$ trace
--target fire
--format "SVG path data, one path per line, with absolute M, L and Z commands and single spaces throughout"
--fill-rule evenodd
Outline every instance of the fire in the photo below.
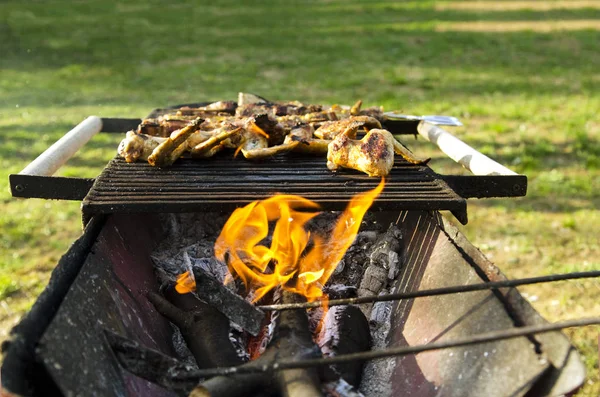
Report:
M 373 190 L 355 196 L 340 217 L 328 238 L 310 234 L 305 227 L 308 222 L 319 214 L 319 205 L 302 197 L 293 195 L 278 195 L 262 201 L 256 201 L 234 211 L 223 228 L 215 244 L 215 255 L 218 260 L 226 262 L 231 273 L 238 276 L 250 290 L 254 291 L 253 303 L 257 301 L 272 289 L 278 287 L 303 295 L 310 301 L 323 297 L 322 289 L 357 235 L 363 216 L 383 189 L 384 183 L 383 178 L 379 185 Z M 269 248 L 263 242 L 269 235 L 269 226 L 274 224 Z M 179 285 L 190 284 L 186 277 L 182 276 Z
M 189 270 L 184 273 L 180 274 L 177 278 L 175 289 L 180 294 L 184 294 L 189 293 L 195 291 L 196 287 L 196 283 Z

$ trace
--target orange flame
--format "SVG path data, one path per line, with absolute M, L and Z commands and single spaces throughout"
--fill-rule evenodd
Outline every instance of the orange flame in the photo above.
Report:
M 301 294 L 311 301 L 323 296 L 322 288 L 326 283 L 355 238 L 364 215 L 384 187 L 384 179 L 374 190 L 356 195 L 350 202 L 338 220 L 329 238 L 325 239 L 319 236 L 313 236 L 305 229 L 305 225 L 318 214 L 319 205 L 300 196 L 288 195 L 278 195 L 262 201 L 256 201 L 234 211 L 223 228 L 215 244 L 215 255 L 218 260 L 226 262 L 231 273 L 238 276 L 255 294 L 253 301 L 257 301 L 273 288 L 280 286 L 285 290 Z M 260 243 L 269 236 L 269 223 L 276 221 L 272 234 L 270 248 Z M 313 212 L 300 211 L 298 209 L 308 209 Z M 307 251 L 310 241 L 313 246 Z
M 175 289 L 179 294 L 183 294 L 187 293 L 194 292 L 196 288 L 196 283 L 188 270 L 184 273 L 180 274 L 177 278 Z

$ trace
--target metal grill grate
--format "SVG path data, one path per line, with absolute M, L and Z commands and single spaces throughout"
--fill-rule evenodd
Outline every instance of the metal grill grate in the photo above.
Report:
M 228 211 L 252 201 L 266 198 L 275 193 L 301 195 L 322 205 L 325 210 L 343 210 L 350 199 L 356 194 L 376 187 L 380 180 L 351 170 L 334 173 L 328 170 L 324 159 L 301 156 L 286 155 L 259 162 L 223 157 L 202 161 L 181 158 L 171 167 L 164 169 L 156 168 L 144 163 L 127 163 L 121 158 L 114 158 L 96 180 L 83 202 L 82 208 L 84 216 L 105 213 Z M 373 206 L 373 210 L 450 210 L 458 217 L 466 217 L 466 200 L 449 187 L 446 182 L 426 166 L 412 165 L 397 158 L 394 168 L 386 180 L 386 187 Z

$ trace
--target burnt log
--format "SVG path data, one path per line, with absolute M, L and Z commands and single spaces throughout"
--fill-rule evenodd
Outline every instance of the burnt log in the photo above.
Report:
M 154 292 L 148 292 L 148 298 L 158 311 L 178 327 L 189 349 L 193 355 L 200 369 L 217 367 L 234 366 L 242 364 L 242 360 L 236 352 L 229 338 L 229 321 L 223 314 L 213 307 L 201 301 L 193 294 L 179 294 L 173 289 L 168 289 L 165 293 L 166 298 Z
M 190 396 L 198 397 L 215 396 L 235 397 L 248 395 L 259 390 L 269 391 L 287 397 L 309 397 L 322 395 L 318 373 L 316 368 L 303 368 L 252 374 L 241 374 L 215 377 L 203 382 L 191 392 Z M 243 365 L 243 367 L 260 367 L 275 363 L 281 358 L 301 360 L 320 356 L 320 349 L 314 344 L 309 328 L 308 318 L 305 311 L 301 310 L 285 311 L 279 316 L 273 339 L 266 351 L 258 359 Z M 289 292 L 282 292 L 282 303 L 291 303 L 300 302 L 305 299 L 299 295 Z
M 324 320 L 318 342 L 324 356 L 333 356 L 356 353 L 370 350 L 372 346 L 372 341 L 369 324 L 367 319 L 361 310 L 355 306 L 337 306 L 329 309 Z M 352 386 L 357 387 L 360 383 L 363 370 L 364 362 L 358 360 L 321 368 L 321 379 L 325 382 L 337 381 L 341 378 Z
M 199 268 L 194 268 L 194 276 L 196 284 L 196 294 L 202 300 L 218 310 L 235 323 L 256 337 L 260 329 L 262 321 L 265 315 L 263 311 L 257 308 L 226 287 L 218 280 Z

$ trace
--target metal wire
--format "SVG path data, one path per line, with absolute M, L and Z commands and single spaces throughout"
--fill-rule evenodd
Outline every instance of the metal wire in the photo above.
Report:
M 600 271 L 590 271 L 586 272 L 577 272 L 518 279 L 467 285 L 446 287 L 402 293 L 360 297 L 341 299 L 332 299 L 327 302 L 328 306 L 334 306 L 377 302 L 410 299 L 421 297 L 443 295 L 484 290 L 514 287 L 518 286 L 577 279 L 600 277 Z M 321 307 L 324 301 L 314 301 L 312 302 L 267 305 L 256 306 L 260 309 L 266 311 L 277 311 L 314 308 Z
M 600 325 L 600 317 L 593 317 L 548 324 L 520 327 L 483 333 L 468 337 L 458 338 L 448 341 L 412 346 L 407 346 L 340 355 L 334 357 L 300 360 L 301 361 L 284 360 L 258 365 L 245 365 L 237 367 L 226 367 L 189 371 L 173 376 L 179 380 L 196 379 L 215 376 L 225 376 L 239 374 L 264 373 L 264 372 L 315 367 L 345 363 L 355 361 L 362 361 L 413 354 L 421 352 L 470 345 L 550 332 L 568 328 L 595 325 Z

